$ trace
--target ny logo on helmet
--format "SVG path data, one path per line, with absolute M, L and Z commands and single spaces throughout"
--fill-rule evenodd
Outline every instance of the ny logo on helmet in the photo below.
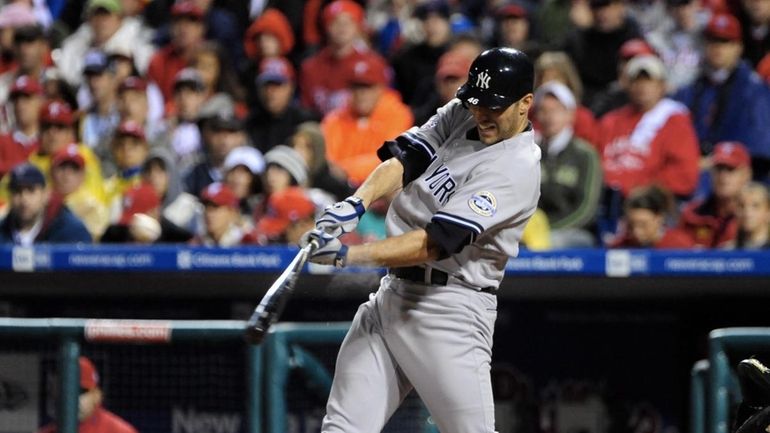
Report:
M 489 82 L 491 77 L 485 72 L 481 72 L 477 77 L 476 83 L 476 87 L 487 89 L 489 88 Z

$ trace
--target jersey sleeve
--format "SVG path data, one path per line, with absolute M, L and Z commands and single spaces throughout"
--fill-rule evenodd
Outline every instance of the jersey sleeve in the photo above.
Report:
M 456 98 L 438 109 L 436 114 L 421 126 L 412 127 L 398 136 L 395 140 L 385 142 L 377 152 L 378 157 L 383 161 L 395 156 L 404 166 L 403 186 L 406 185 L 424 173 L 427 168 L 436 156 L 436 152 L 449 136 L 453 130 L 452 126 L 458 116 L 460 110 L 465 110 Z
M 512 172 L 519 173 L 513 179 L 500 169 L 490 169 L 486 163 L 474 170 L 471 178 L 455 191 L 447 203 L 434 214 L 426 229 L 432 242 L 438 246 L 442 253 L 442 258 L 460 252 L 464 247 L 473 243 L 486 232 L 494 230 L 499 227 L 520 225 L 526 222 L 536 209 L 539 196 L 539 167 L 512 167 Z

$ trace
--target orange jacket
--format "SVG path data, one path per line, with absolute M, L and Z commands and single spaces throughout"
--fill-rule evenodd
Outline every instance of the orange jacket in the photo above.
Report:
M 387 140 L 391 140 L 413 125 L 413 117 L 411 111 L 401 100 L 399 94 L 393 90 L 387 89 L 383 93 L 369 118 L 359 118 L 353 114 L 349 106 L 342 107 L 329 113 L 323 120 L 321 125 L 326 144 L 327 159 L 345 171 L 351 181 L 355 184 L 361 184 L 380 162 L 376 154 L 377 149 Z

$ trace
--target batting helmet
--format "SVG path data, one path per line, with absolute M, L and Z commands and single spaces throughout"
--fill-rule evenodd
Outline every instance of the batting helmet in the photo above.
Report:
M 528 56 L 519 50 L 508 48 L 492 48 L 481 53 L 473 62 L 470 69 L 467 82 L 458 89 L 456 96 L 466 107 L 470 105 L 486 107 L 492 109 L 504 109 L 516 102 L 527 94 L 533 92 L 534 82 L 534 67 Z

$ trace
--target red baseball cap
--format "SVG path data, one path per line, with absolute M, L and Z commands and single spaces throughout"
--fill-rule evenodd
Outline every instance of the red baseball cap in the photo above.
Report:
M 351 0 L 336 0 L 326 6 L 323 11 L 323 19 L 324 27 L 328 27 L 332 20 L 333 20 L 339 15 L 345 13 L 351 16 L 356 23 L 361 27 L 364 21 L 364 10 L 359 4 Z
M 657 55 L 654 50 L 644 39 L 638 38 L 633 38 L 622 44 L 619 50 L 620 59 L 627 60 L 640 55 Z
M 497 10 L 495 14 L 498 19 L 509 18 L 527 18 L 528 15 L 526 10 L 522 7 L 518 5 L 514 4 L 510 4 L 501 7 Z
M 742 41 L 742 31 L 741 24 L 735 16 L 725 13 L 718 13 L 713 15 L 705 30 L 705 37 L 710 38 L 731 41 Z
M 192 18 L 196 20 L 202 20 L 205 15 L 204 10 L 199 7 L 192 1 L 187 0 L 183 0 L 174 4 L 171 9 L 171 13 L 172 17 L 188 17 Z
M 201 193 L 201 202 L 206 203 L 211 203 L 217 206 L 228 206 L 233 208 L 237 208 L 239 204 L 238 198 L 232 190 L 226 185 L 220 182 L 216 182 L 207 186 Z
M 51 163 L 53 167 L 57 167 L 66 162 L 74 163 L 78 168 L 83 169 L 85 166 L 85 161 L 76 144 L 73 143 L 66 146 L 53 154 Z
M 271 194 L 268 201 L 267 214 L 259 220 L 257 227 L 257 231 L 269 237 L 277 237 L 284 233 L 291 223 L 304 219 L 312 217 L 315 212 L 315 205 L 308 197 L 302 188 L 298 187 L 291 187 L 283 191 Z
M 80 377 L 80 387 L 89 390 L 96 388 L 99 384 L 99 376 L 97 371 L 94 365 L 88 358 L 82 356 L 78 358 L 79 363 Z
M 10 97 L 12 98 L 17 95 L 23 94 L 24 95 L 43 95 L 43 89 L 38 80 L 33 77 L 27 75 L 23 75 L 16 78 L 16 79 L 11 87 L 10 92 Z
M 137 138 L 143 141 L 147 140 L 146 139 L 143 127 L 135 121 L 129 120 L 121 123 L 118 127 L 116 131 L 116 136 L 129 136 Z
M 142 92 L 146 91 L 147 87 L 146 81 L 139 77 L 133 76 L 129 76 L 122 81 L 119 86 L 118 91 L 121 92 L 128 90 L 134 90 Z
M 279 57 L 274 57 L 272 58 L 266 58 L 261 61 L 260 66 L 259 74 L 257 78 L 258 83 L 274 82 L 281 83 L 292 82 L 294 81 L 295 73 L 293 66 L 285 58 Z
M 128 190 L 124 195 L 123 202 L 123 212 L 119 221 L 120 224 L 127 225 L 135 214 L 140 213 L 146 213 L 159 207 L 161 203 L 160 197 L 154 188 L 149 183 L 141 183 Z
M 53 101 L 44 105 L 41 110 L 40 121 L 41 124 L 52 124 L 70 126 L 74 123 L 74 116 L 72 111 L 68 104 L 60 101 Z
M 712 153 L 712 162 L 713 166 L 723 165 L 735 168 L 751 166 L 751 158 L 746 148 L 742 143 L 734 141 L 724 141 L 716 144 Z
M 459 52 L 453 51 L 448 51 L 439 58 L 436 71 L 436 78 L 441 79 L 448 77 L 466 77 L 469 72 L 472 60 Z
M 353 65 L 353 74 L 350 80 L 350 85 L 362 84 L 363 85 L 386 85 L 389 83 L 388 70 L 388 65 L 384 63 L 378 55 L 367 55 Z

